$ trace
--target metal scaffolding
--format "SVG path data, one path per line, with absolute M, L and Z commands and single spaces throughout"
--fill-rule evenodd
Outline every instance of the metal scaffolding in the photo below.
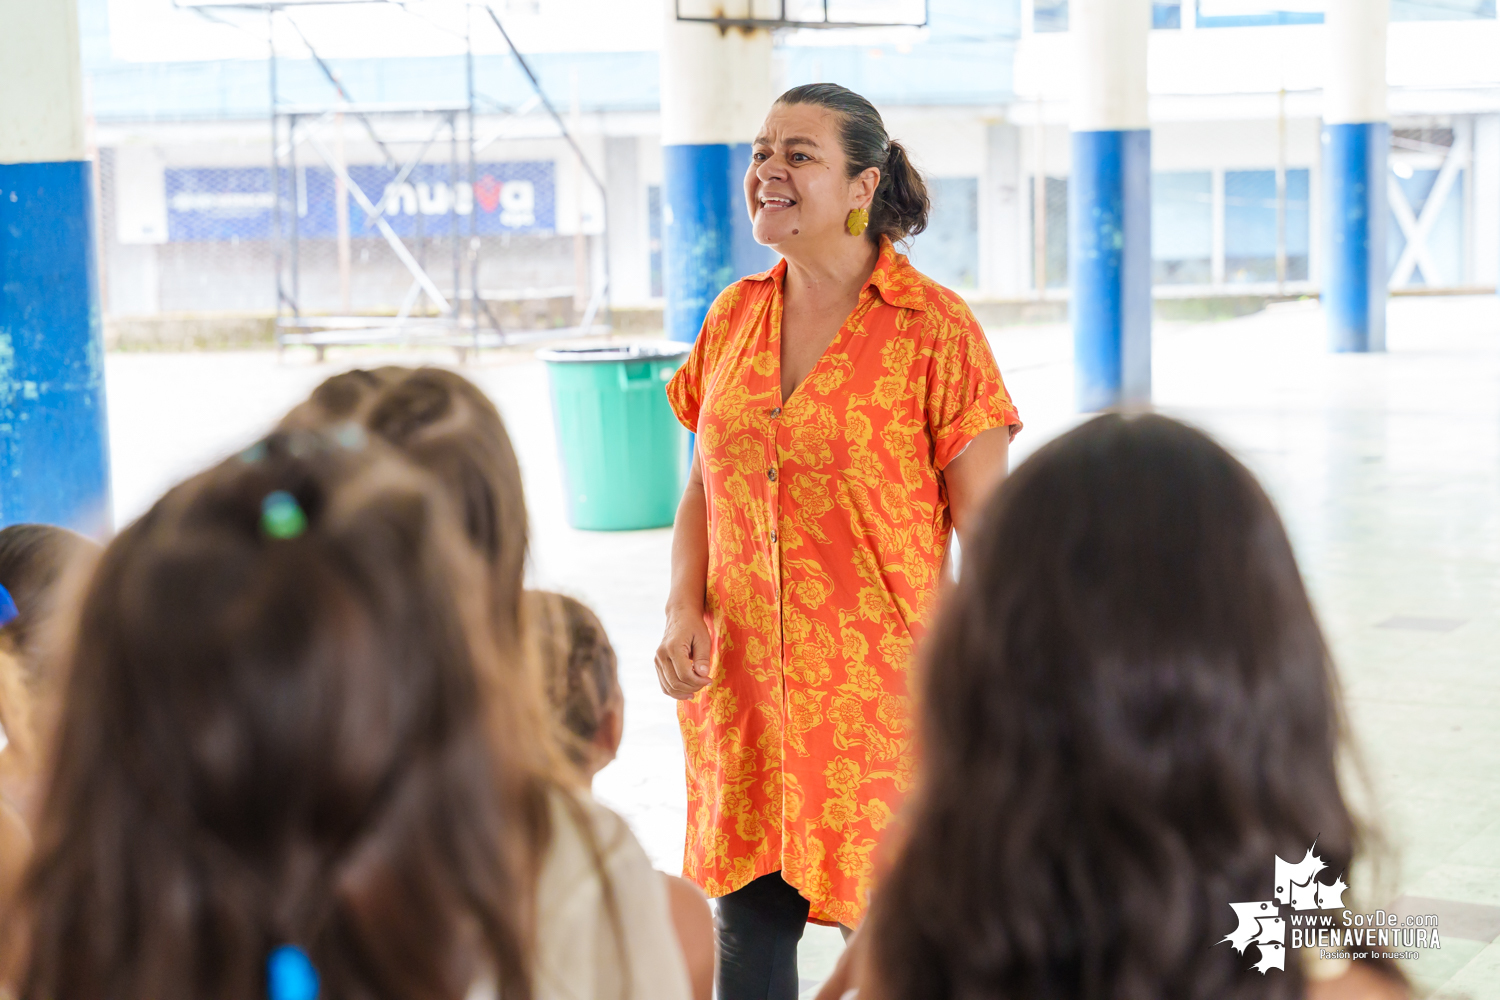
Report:
M 609 253 L 603 253 L 603 278 L 592 291 L 577 326 L 534 331 L 505 330 L 490 303 L 526 297 L 515 292 L 484 293 L 479 286 L 480 237 L 475 193 L 477 152 L 501 136 L 479 137 L 477 126 L 481 105 L 521 117 L 541 106 L 554 123 L 604 206 L 602 241 L 608 243 L 607 191 L 570 130 L 549 100 L 529 62 L 517 48 L 496 12 L 487 3 L 465 3 L 463 40 L 465 100 L 451 103 L 371 103 L 356 101 L 290 13 L 302 7 L 407 7 L 394 0 L 173 0 L 180 7 L 197 11 L 228 10 L 264 12 L 267 27 L 271 136 L 271 208 L 277 347 L 312 346 L 321 358 L 330 346 L 393 344 L 453 347 L 462 359 L 483 349 L 534 339 L 609 333 Z M 334 175 L 338 196 L 340 277 L 347 287 L 350 237 L 346 196 L 362 209 L 366 230 L 376 230 L 412 279 L 395 316 L 309 314 L 302 306 L 299 207 L 305 197 L 298 152 L 305 147 Z M 386 219 L 387 211 L 419 168 L 433 163 L 434 150 L 447 149 L 448 232 L 450 281 L 446 292 L 433 277 L 439 266 L 427 259 L 427 228 L 421 211 L 415 212 L 415 253 Z M 526 77 L 535 97 L 514 111 L 476 89 L 473 40 L 476 12 L 493 24 Z M 278 18 L 293 29 L 338 97 L 329 104 L 296 104 L 283 101 L 278 84 L 278 55 L 275 39 Z M 375 201 L 352 177 L 342 155 L 330 149 L 323 131 L 347 116 L 357 121 L 395 177 Z M 424 137 L 418 142 L 395 138 L 392 131 L 403 126 Z M 460 223 L 460 186 L 469 193 L 466 222 Z M 416 145 L 415 152 L 402 158 L 396 151 L 401 145 Z

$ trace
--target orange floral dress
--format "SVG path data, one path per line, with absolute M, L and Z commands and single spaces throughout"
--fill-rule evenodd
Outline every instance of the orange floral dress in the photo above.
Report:
M 811 903 L 811 920 L 857 926 L 865 912 L 875 850 L 914 774 L 904 670 L 931 612 L 952 526 L 940 472 L 982 430 L 1021 426 L 982 329 L 962 299 L 920 274 L 883 238 L 877 263 L 856 305 L 826 352 L 788 401 L 780 397 L 780 339 L 785 263 L 736 283 L 717 296 L 689 358 L 666 389 L 675 414 L 693 432 L 708 503 L 709 556 L 707 602 L 713 637 L 711 684 L 678 707 L 687 763 L 688 823 L 684 873 L 716 898 L 777 870 Z

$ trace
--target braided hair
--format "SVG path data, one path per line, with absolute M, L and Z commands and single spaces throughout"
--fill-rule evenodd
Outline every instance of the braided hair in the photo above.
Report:
M 523 615 L 528 642 L 532 647 L 531 658 L 541 672 L 541 683 L 552 707 L 564 753 L 575 766 L 587 764 L 589 746 L 597 737 L 607 706 L 620 695 L 616 655 L 600 620 L 586 605 L 566 595 L 545 591 L 526 591 L 523 601 Z

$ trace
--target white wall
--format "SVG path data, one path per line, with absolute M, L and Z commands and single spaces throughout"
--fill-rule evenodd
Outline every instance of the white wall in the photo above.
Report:
M 1165 122 L 1154 126 L 1152 132 L 1152 170 L 1175 170 L 1234 169 L 1275 166 L 1277 159 L 1277 121 L 1264 119 L 1244 121 Z M 1321 124 L 1315 119 L 1288 119 L 1287 124 L 1286 147 L 1287 167 L 1311 167 L 1316 164 L 1320 148 Z
M 986 159 L 985 123 L 974 108 L 901 107 L 880 109 L 889 135 L 907 148 L 915 165 L 926 175 L 937 177 L 979 177 L 983 173 Z

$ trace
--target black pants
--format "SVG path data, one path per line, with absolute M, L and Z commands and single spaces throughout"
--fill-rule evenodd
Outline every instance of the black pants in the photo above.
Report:
M 719 950 L 717 1000 L 796 1000 L 798 994 L 797 949 L 807 923 L 810 903 L 782 879 L 779 871 L 761 877 L 717 900 L 716 921 Z

